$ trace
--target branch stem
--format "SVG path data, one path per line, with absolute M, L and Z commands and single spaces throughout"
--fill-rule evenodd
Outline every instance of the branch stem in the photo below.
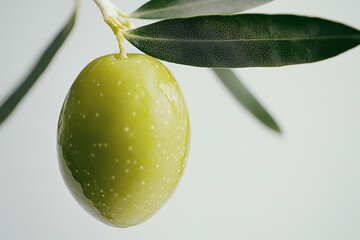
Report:
M 128 20 L 124 20 L 129 16 L 120 10 L 113 4 L 108 0 L 93 0 L 97 5 L 102 13 L 104 20 L 109 26 L 111 28 L 117 39 L 120 52 L 120 58 L 126 58 L 127 56 L 124 47 L 124 40 L 123 31 L 124 31 L 131 28 L 131 24 Z

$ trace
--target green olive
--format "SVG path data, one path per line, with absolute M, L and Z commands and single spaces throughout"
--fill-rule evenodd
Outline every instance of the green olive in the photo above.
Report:
M 80 204 L 91 214 L 102 221 L 110 225 L 120 227 L 128 227 L 143 222 L 154 214 L 167 200 L 173 192 L 182 175 L 188 155 L 190 135 L 189 117 L 186 104 L 177 82 L 167 68 L 161 63 L 150 56 L 135 54 L 131 54 L 126 58 L 120 58 L 116 55 L 107 55 L 94 60 L 84 68 L 75 81 L 70 89 L 63 105 L 58 124 L 58 152 L 61 171 L 67 185 L 71 192 Z

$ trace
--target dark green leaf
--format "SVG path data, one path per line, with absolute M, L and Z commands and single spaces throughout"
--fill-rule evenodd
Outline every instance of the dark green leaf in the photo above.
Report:
M 144 52 L 150 55 L 163 60 L 176 63 L 201 67 L 227 68 L 246 67 L 272 67 L 295 64 L 315 62 L 335 56 L 356 46 L 360 43 L 360 31 L 342 24 L 323 19 L 289 15 L 277 15 L 243 14 L 244 15 L 220 16 L 203 16 L 190 18 L 174 19 L 165 20 L 125 32 L 125 36 L 131 43 Z
M 279 126 L 270 114 L 266 110 L 257 100 L 247 89 L 230 69 L 212 69 L 224 85 L 232 94 L 238 101 L 240 103 L 250 112 L 261 122 L 266 126 L 280 134 L 281 130 Z
M 62 45 L 74 26 L 76 17 L 77 7 L 76 6 L 70 18 L 66 24 L 43 53 L 31 71 L 17 88 L 5 101 L 0 107 L 0 124 L 9 116 L 26 94 L 36 82 L 47 67 L 53 58 L 56 53 Z
M 151 0 L 142 6 L 130 15 L 130 17 L 148 19 L 174 18 L 183 17 L 187 17 L 200 15 L 221 14 L 225 14 L 241 12 L 270 2 L 271 0 Z

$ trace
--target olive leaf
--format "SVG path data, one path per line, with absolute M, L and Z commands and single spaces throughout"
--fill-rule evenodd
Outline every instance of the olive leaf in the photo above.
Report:
M 255 67 L 271 67 L 314 62 L 335 56 L 356 46 L 360 43 L 360 31 L 342 24 L 323 19 L 301 16 L 287 15 L 240 14 L 242 15 L 225 15 L 203 16 L 165 20 L 124 32 L 126 39 L 139 49 L 151 56 L 170 62 L 201 67 L 220 68 Z
M 31 71 L 16 89 L 5 101 L 0 107 L 0 123 L 1 125 L 4 121 L 13 111 L 26 94 L 36 82 L 47 67 L 68 36 L 72 29 L 75 23 L 77 10 L 78 6 L 78 2 L 76 2 L 74 10 L 69 20 L 45 50 Z
M 269 128 L 281 134 L 281 130 L 279 126 L 272 116 L 268 112 L 242 83 L 231 69 L 212 69 L 224 85 L 232 94 L 238 101 L 241 104 L 251 113 L 262 123 Z
M 187 17 L 199 15 L 221 14 L 225 14 L 241 12 L 250 9 L 267 3 L 273 0 L 151 0 L 142 6 L 129 16 L 134 18 L 153 19 L 170 18 Z

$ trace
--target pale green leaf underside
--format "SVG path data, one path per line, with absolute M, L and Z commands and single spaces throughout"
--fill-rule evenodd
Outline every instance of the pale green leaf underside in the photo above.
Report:
M 9 116 L 26 94 L 36 82 L 47 67 L 53 58 L 68 36 L 72 29 L 75 23 L 77 8 L 77 4 L 70 18 L 66 24 L 45 50 L 33 68 L 30 72 L 16 89 L 5 101 L 0 107 L 0 124 Z
M 152 19 L 173 18 L 194 16 L 201 15 L 225 14 L 236 13 L 244 11 L 267 3 L 273 0 L 151 0 L 142 6 L 129 16 L 135 18 Z
M 124 32 L 125 37 L 135 46 L 144 52 L 154 57 L 170 62 L 201 67 L 226 68 L 249 67 L 271 67 L 314 62 L 333 57 L 354 47 L 360 43 L 360 32 L 354 28 L 324 19 L 301 16 L 286 15 L 240 14 L 242 15 L 221 16 L 219 15 L 165 20 Z
M 269 128 L 280 134 L 281 130 L 279 126 L 274 119 L 268 112 L 242 83 L 234 73 L 231 69 L 213 69 L 214 72 L 218 77 L 224 85 L 232 94 L 238 101 L 241 104 L 255 117 L 262 123 Z

